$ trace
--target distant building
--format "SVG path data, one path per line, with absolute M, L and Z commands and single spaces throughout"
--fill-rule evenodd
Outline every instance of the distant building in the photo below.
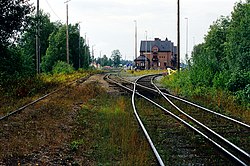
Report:
M 161 41 L 161 39 L 157 38 L 154 39 L 156 40 L 141 41 L 140 50 L 140 56 L 134 60 L 135 64 L 137 68 L 142 70 L 147 69 L 163 69 L 170 68 L 175 69 L 176 67 L 177 61 L 176 56 L 177 58 L 177 47 L 173 45 L 175 44 L 167 39 L 165 41 Z

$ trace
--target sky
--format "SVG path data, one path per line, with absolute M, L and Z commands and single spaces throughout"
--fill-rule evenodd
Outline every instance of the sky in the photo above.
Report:
M 69 12 L 69 23 L 74 24 L 80 21 L 81 31 L 81 36 L 85 37 L 85 33 L 91 49 L 93 48 L 95 57 L 103 56 L 104 54 L 110 57 L 113 50 L 118 49 L 121 53 L 123 59 L 132 60 L 134 59 L 135 51 L 135 19 L 137 23 L 138 38 L 137 41 L 138 54 L 139 56 L 140 40 L 154 40 L 154 38 L 159 38 L 163 40 L 167 39 L 173 41 L 176 46 L 177 44 L 177 0 L 72 0 L 68 2 Z M 204 42 L 204 37 L 207 33 L 209 29 L 209 26 L 221 16 L 230 16 L 234 6 L 239 0 L 180 0 L 180 19 L 181 23 L 180 27 L 181 41 L 181 59 L 184 59 L 187 50 L 190 57 L 194 45 Z M 66 23 L 66 7 L 65 0 L 40 0 L 40 9 L 41 9 L 50 14 L 51 21 L 55 21 L 59 20 L 64 23 Z M 37 0 L 29 0 L 36 6 L 37 4 Z M 186 45 L 188 45 L 188 49 L 186 49 Z

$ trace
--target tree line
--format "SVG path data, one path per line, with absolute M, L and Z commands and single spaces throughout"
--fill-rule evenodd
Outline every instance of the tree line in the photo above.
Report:
M 234 93 L 239 100 L 243 102 L 250 103 L 250 32 L 250 1 L 248 0 L 245 2 L 240 2 L 235 4 L 234 9 L 230 17 L 225 17 L 223 16 L 216 21 L 211 25 L 207 35 L 204 37 L 204 42 L 200 44 L 195 46 L 190 61 L 188 74 L 190 79 L 189 80 L 193 88 L 194 87 L 210 87 L 218 89 L 226 90 Z
M 4 86 L 6 84 L 11 80 L 16 80 L 25 77 L 31 77 L 36 75 L 36 43 L 37 25 L 40 29 L 40 36 L 41 71 L 46 73 L 61 72 L 57 70 L 69 70 L 67 71 L 75 70 L 79 68 L 87 69 L 92 60 L 90 54 L 89 47 L 84 38 L 80 36 L 78 24 L 70 25 L 68 26 L 69 32 L 69 57 L 70 63 L 66 64 L 66 25 L 59 22 L 52 22 L 50 19 L 50 15 L 41 11 L 39 13 L 39 18 L 35 13 L 35 7 L 23 0 L 0 0 L 0 59 L 0 85 Z

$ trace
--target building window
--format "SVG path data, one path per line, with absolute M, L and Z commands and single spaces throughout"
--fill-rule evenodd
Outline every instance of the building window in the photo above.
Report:
M 159 66 L 162 64 L 159 62 L 158 65 Z

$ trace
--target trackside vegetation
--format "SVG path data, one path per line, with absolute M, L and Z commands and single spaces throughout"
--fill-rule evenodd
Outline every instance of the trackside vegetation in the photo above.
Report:
M 218 111 L 225 110 L 231 110 L 230 112 L 238 112 L 238 114 L 245 114 L 249 119 L 250 99 L 250 70 L 249 66 L 250 62 L 250 29 L 248 28 L 250 25 L 250 1 L 245 2 L 240 2 L 236 4 L 230 17 L 222 17 L 213 23 L 204 39 L 204 43 L 195 46 L 187 69 L 173 75 L 165 77 L 162 81 L 164 85 L 173 91 L 174 93 L 192 98 L 198 98 L 207 104 L 214 108 L 215 107 Z
M 153 155 L 149 146 L 142 134 L 138 126 L 131 109 L 131 103 L 128 96 L 117 96 L 109 95 L 105 93 L 102 93 L 97 96 L 93 98 L 93 96 L 88 102 L 83 105 L 78 115 L 78 128 L 75 132 L 74 137 L 70 145 L 71 149 L 76 152 L 74 153 L 80 154 L 85 153 L 84 155 L 88 156 L 89 160 L 94 162 L 94 165 L 151 165 L 155 163 Z M 96 91 L 100 88 L 95 87 Z

